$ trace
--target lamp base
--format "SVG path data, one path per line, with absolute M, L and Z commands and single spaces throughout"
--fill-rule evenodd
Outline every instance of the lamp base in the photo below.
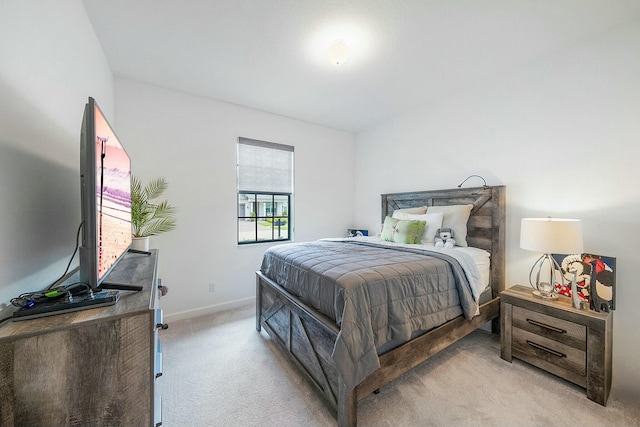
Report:
M 548 300 L 554 300 L 558 299 L 558 295 L 554 293 L 548 294 L 543 293 L 537 290 L 535 290 L 531 293 L 536 297 Z
M 557 262 L 552 256 L 551 254 L 543 254 L 533 265 L 529 275 L 529 281 L 531 286 L 534 290 L 533 294 L 541 298 L 550 299 L 556 299 L 554 284 L 556 272 L 561 271 L 560 267 Z M 541 274 L 545 262 L 548 262 L 549 274 L 549 282 L 541 281 Z M 560 281 L 564 287 L 564 278 L 560 273 Z M 534 285 L 533 274 L 536 270 L 537 266 L 537 270 L 535 278 L 535 283 Z

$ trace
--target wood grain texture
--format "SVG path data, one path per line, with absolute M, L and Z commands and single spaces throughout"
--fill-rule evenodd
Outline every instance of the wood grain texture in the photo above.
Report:
M 501 358 L 509 362 L 512 362 L 512 351 L 511 347 L 512 337 L 512 330 L 511 326 L 512 322 L 512 305 L 506 303 L 502 297 L 500 303 L 501 304 L 500 311 L 500 334 L 501 354 Z
M 347 389 L 336 370 L 331 357 L 339 329 L 333 321 L 302 302 L 283 288 L 260 272 L 256 272 L 256 330 L 265 329 L 275 343 L 316 387 L 320 394 L 336 413 L 338 425 L 342 427 L 357 425 L 357 401 L 473 331 L 488 321 L 494 321 L 494 330 L 498 329 L 500 302 L 498 296 L 505 286 L 504 260 L 505 256 L 505 189 L 502 185 L 497 187 L 459 189 L 389 194 L 382 195 L 382 220 L 395 209 L 422 206 L 465 204 L 474 204 L 468 224 L 468 241 L 471 246 L 481 247 L 491 253 L 490 287 L 494 298 L 481 306 L 480 315 L 469 321 L 459 317 L 380 356 L 381 367 L 366 378 L 354 389 Z
M 462 204 L 469 204 L 473 205 L 467 225 L 467 241 L 469 246 L 481 248 L 487 250 L 491 255 L 490 285 L 493 290 L 493 296 L 497 297 L 505 287 L 505 262 L 506 204 L 506 188 L 502 186 L 489 186 L 491 187 L 464 188 L 385 194 L 381 195 L 381 217 L 382 223 L 387 215 L 392 215 L 394 210 L 422 206 L 438 206 Z
M 570 298 L 559 296 L 557 300 L 544 300 L 533 296 L 531 287 L 517 285 L 504 291 L 501 295 L 503 308 L 502 313 L 501 357 L 511 362 L 511 357 L 515 357 L 586 388 L 587 398 L 605 406 L 611 389 L 612 366 L 612 313 L 573 309 Z M 533 326 L 527 319 L 534 320 Z M 539 321 L 543 326 L 534 324 Z
M 577 323 L 554 317 L 516 306 L 513 310 L 512 326 L 514 327 L 557 342 L 583 351 L 586 350 L 586 327 Z
M 114 270 L 118 281 L 143 285 L 143 291 L 135 293 L 123 292 L 118 303 L 113 306 L 6 324 L 0 330 L 0 419 L 3 426 L 40 426 L 45 425 L 68 426 L 142 426 L 154 424 L 153 407 L 155 310 L 157 302 L 156 273 L 157 251 L 150 256 L 129 254 Z
M 499 316 L 499 298 L 484 303 L 480 308 L 480 314 L 469 321 L 462 317 L 458 317 L 424 334 L 419 336 L 392 350 L 380 355 L 380 367 L 366 378 L 357 386 L 358 400 L 391 381 L 475 330 L 487 322 Z

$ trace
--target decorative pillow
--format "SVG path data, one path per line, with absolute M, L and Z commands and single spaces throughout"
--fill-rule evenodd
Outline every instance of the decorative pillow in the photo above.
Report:
M 401 220 L 387 216 L 385 219 L 381 236 L 380 235 L 381 240 L 399 243 L 414 244 L 420 243 L 426 223 L 425 221 L 413 220 Z
M 396 209 L 393 213 L 393 217 L 395 218 L 396 217 L 396 213 L 415 214 L 425 214 L 427 211 L 427 206 L 421 206 L 423 207 L 406 208 L 400 209 Z
M 418 220 L 425 221 L 426 225 L 421 239 L 421 243 L 434 243 L 437 230 L 442 227 L 443 219 L 443 213 L 440 212 L 436 213 L 429 213 L 421 215 L 417 215 L 394 211 L 393 218 L 404 220 Z
M 387 216 L 383 224 L 380 239 L 384 241 L 389 241 L 393 242 L 393 236 L 395 227 L 399 220 L 391 217 Z
M 467 223 L 473 206 L 471 203 L 466 205 L 433 206 L 428 206 L 427 213 L 443 213 L 443 220 L 442 227 L 452 229 L 454 234 L 453 237 L 456 242 L 456 246 L 467 247 L 468 245 L 466 240 L 467 234 Z
M 426 225 L 426 221 L 414 220 L 400 220 L 396 226 L 396 232 L 394 236 L 394 240 L 396 243 L 419 244 L 421 243 L 422 236 Z

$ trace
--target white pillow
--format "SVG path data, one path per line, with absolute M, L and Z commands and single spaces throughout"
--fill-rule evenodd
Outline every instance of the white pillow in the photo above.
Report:
M 419 215 L 411 214 L 404 212 L 394 211 L 393 218 L 404 220 L 415 220 L 426 221 L 426 225 L 421 239 L 421 243 L 434 243 L 437 230 L 442 227 L 443 219 L 443 213 L 430 213 Z
M 400 214 L 400 213 L 421 215 L 426 213 L 427 211 L 427 206 L 423 206 L 421 207 L 408 208 L 400 209 L 396 209 L 393 213 L 392 218 L 396 218 L 395 215 L 396 213 Z M 397 218 L 397 219 L 401 219 L 402 218 Z
M 444 213 L 442 228 L 451 228 L 453 231 L 453 237 L 456 242 L 456 246 L 467 247 L 468 245 L 466 240 L 467 234 L 467 223 L 473 206 L 472 204 L 465 205 L 432 206 L 428 206 L 427 213 Z

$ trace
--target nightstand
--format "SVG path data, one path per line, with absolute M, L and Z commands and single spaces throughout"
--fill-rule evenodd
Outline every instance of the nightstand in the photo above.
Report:
M 533 295 L 531 287 L 517 285 L 503 291 L 500 295 L 501 301 L 501 358 L 510 362 L 515 357 L 585 388 L 588 398 L 604 406 L 610 393 L 612 370 L 612 313 L 574 309 L 568 297 L 560 296 L 555 300 L 542 299 Z

